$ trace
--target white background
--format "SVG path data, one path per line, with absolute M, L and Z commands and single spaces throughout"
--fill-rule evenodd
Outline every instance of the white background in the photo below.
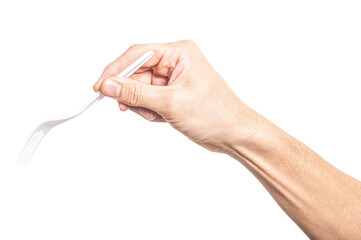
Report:
M 360 138 L 361 134 L 360 93 L 361 67 L 361 8 L 358 1 L 183 1 L 31 1 L 1 0 L 0 5 L 0 107 L 0 239 L 203 239 L 307 239 L 301 230 L 289 219 L 252 175 L 238 162 L 225 155 L 212 153 L 196 145 L 166 124 L 150 123 L 130 112 L 120 113 L 116 103 L 109 99 L 105 99 L 76 119 L 59 126 L 50 132 L 36 151 L 28 168 L 17 167 L 16 162 L 27 135 L 37 122 L 72 112 L 84 104 L 93 93 L 92 86 L 106 65 L 134 43 L 168 42 L 189 38 L 197 42 L 206 56 L 242 100 L 285 130 L 305 143 L 339 169 L 361 180 Z

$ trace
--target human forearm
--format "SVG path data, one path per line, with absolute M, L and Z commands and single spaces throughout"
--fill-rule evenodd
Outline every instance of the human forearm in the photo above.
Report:
M 191 41 L 187 40 L 167 44 L 156 44 L 134 45 L 118 58 L 106 67 L 103 73 L 94 87 L 95 91 L 101 91 L 106 96 L 113 98 L 118 101 L 120 110 L 124 111 L 129 109 L 141 115 L 149 121 L 160 121 L 167 122 L 194 142 L 212 151 L 227 153 L 241 162 L 255 175 L 271 194 L 282 208 L 310 237 L 320 239 L 361 239 L 361 201 L 361 183 L 337 170 L 300 142 L 284 132 L 240 101 L 234 93 L 207 60 L 197 45 Z M 127 66 L 145 52 L 150 50 L 154 51 L 154 56 L 129 78 L 115 77 Z
M 280 129 L 257 113 L 253 112 L 251 121 L 255 121 L 253 128 L 253 133 L 248 136 L 244 137 L 244 130 L 240 131 L 240 140 L 230 143 L 226 153 L 241 162 L 246 168 L 250 170 L 270 193 L 280 206 L 307 235 L 313 239 L 361 239 L 361 183 L 355 179 L 343 173 L 329 164 L 305 145 Z M 249 109 L 246 111 L 254 111 Z

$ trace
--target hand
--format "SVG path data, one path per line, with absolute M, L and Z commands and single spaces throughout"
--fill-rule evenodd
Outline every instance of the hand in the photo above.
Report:
M 236 140 L 240 139 L 239 134 L 246 136 L 252 132 L 251 122 L 252 111 L 243 103 L 239 99 L 226 84 L 222 78 L 208 62 L 196 44 L 188 40 L 165 44 L 156 44 L 134 45 L 113 62 L 107 66 L 94 87 L 95 91 L 100 91 L 106 96 L 116 99 L 119 103 L 120 110 L 124 111 L 129 108 L 150 121 L 166 121 L 193 141 L 213 151 L 224 152 L 226 148 Z M 129 78 L 116 77 L 120 72 L 148 50 L 153 50 L 154 56 Z
M 254 174 L 282 208 L 308 236 L 314 239 L 360 239 L 361 183 L 333 167 L 310 149 L 300 142 L 280 129 L 244 104 L 232 91 L 207 61 L 197 46 L 192 41 L 181 41 L 176 43 L 164 44 L 136 45 L 129 48 L 126 52 L 107 67 L 94 87 L 95 92 L 101 90 L 104 95 L 114 98 L 118 101 L 121 110 L 130 109 L 151 121 L 165 121 L 194 141 L 210 150 L 226 153 L 238 160 Z M 149 50 L 153 50 L 155 54 L 145 65 L 129 78 L 114 77 L 144 53 Z

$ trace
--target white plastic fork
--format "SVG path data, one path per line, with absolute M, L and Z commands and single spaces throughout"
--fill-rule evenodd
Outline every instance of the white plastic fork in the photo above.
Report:
M 91 105 L 100 100 L 105 96 L 101 92 L 97 92 L 89 101 L 86 105 L 73 114 L 66 117 L 52 120 L 44 122 L 38 125 L 32 132 L 29 136 L 23 148 L 23 150 L 18 161 L 19 165 L 27 166 L 35 150 L 41 141 L 48 132 L 54 127 L 69 120 L 78 116 L 91 106 Z M 124 70 L 117 76 L 129 77 L 136 71 L 153 56 L 153 51 L 148 51 L 139 58 Z

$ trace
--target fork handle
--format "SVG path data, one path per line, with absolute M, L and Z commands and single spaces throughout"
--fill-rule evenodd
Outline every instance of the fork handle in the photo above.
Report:
M 154 55 L 153 51 L 149 50 L 140 57 L 125 69 L 117 76 L 125 77 L 129 77 L 143 65 Z M 97 101 L 102 99 L 105 96 L 99 91 L 98 91 L 89 102 L 89 106 L 90 105 Z
M 136 71 L 144 64 L 154 55 L 153 51 L 149 50 L 140 57 L 125 69 L 117 76 L 120 76 L 125 77 L 129 77 Z M 78 115 L 83 112 L 87 109 L 93 104 L 98 101 L 100 100 L 105 96 L 99 91 L 94 94 L 94 95 L 88 102 L 84 107 L 82 110 Z

